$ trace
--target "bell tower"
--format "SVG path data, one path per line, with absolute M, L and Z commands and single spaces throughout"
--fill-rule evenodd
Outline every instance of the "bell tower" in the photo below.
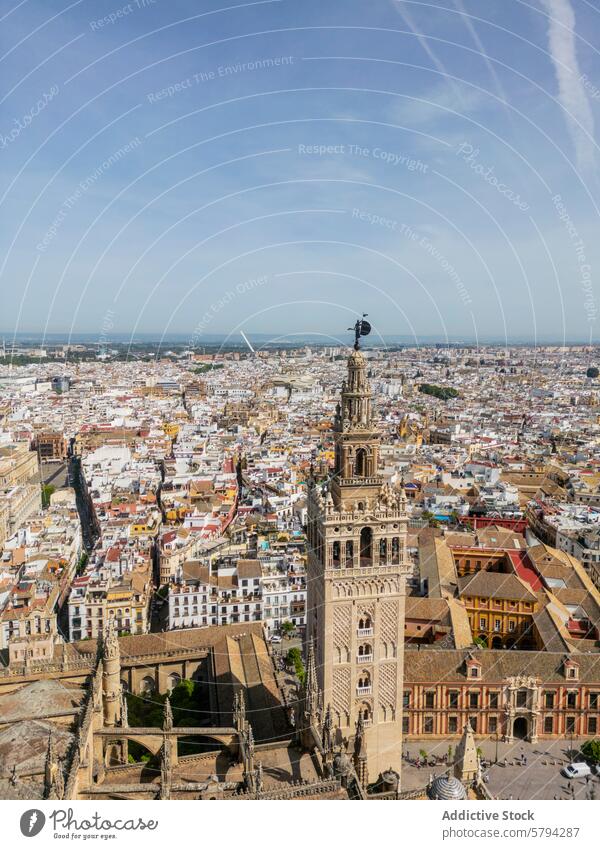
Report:
M 370 387 L 366 373 L 366 362 L 361 350 L 354 350 L 348 360 L 348 378 L 342 384 L 341 402 L 337 406 L 334 422 L 335 446 L 335 462 L 334 475 L 331 485 L 331 492 L 336 508 L 344 510 L 359 506 L 362 510 L 370 500 L 377 499 L 383 482 L 378 473 L 379 447 L 380 436 L 372 421 L 372 400 Z
M 379 471 L 380 434 L 373 420 L 372 396 L 367 373 L 367 362 L 359 347 L 359 337 L 367 334 L 360 319 L 355 328 L 356 337 L 334 422 L 335 456 L 334 474 L 321 486 L 313 478 L 309 483 L 308 506 L 308 640 L 313 639 L 318 682 L 325 704 L 331 704 L 331 720 L 338 738 L 345 737 L 348 744 L 356 743 L 356 728 L 361 728 L 362 783 L 377 781 L 380 774 L 391 768 L 401 774 L 405 579 L 411 568 L 406 551 L 408 517 L 403 486 L 396 488 L 385 482 Z

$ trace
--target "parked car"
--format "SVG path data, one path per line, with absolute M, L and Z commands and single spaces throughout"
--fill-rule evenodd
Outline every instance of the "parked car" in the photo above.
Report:
M 577 763 L 572 763 L 562 768 L 560 773 L 565 777 L 570 779 L 579 778 L 583 778 L 591 774 L 591 768 L 587 763 L 581 762 L 575 762 Z
M 273 644 L 278 644 L 282 643 L 282 639 L 281 635 L 275 634 L 273 634 L 270 638 L 270 642 Z

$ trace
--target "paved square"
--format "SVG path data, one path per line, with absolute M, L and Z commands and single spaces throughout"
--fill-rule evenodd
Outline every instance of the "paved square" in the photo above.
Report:
M 487 764 L 482 773 L 488 778 L 487 787 L 493 796 L 500 799 L 600 799 L 600 778 L 592 775 L 589 780 L 581 779 L 570 781 L 559 774 L 561 768 L 570 762 L 569 753 L 571 740 L 542 741 L 535 744 L 520 740 L 511 744 L 498 742 L 498 763 L 494 763 L 496 756 L 496 743 L 493 739 L 476 742 Z M 418 768 L 404 759 L 402 771 L 402 790 L 407 791 L 426 786 L 430 775 L 441 775 L 448 767 L 444 764 Z M 425 750 L 430 758 L 446 755 L 450 745 L 454 753 L 457 739 L 450 740 L 435 740 L 405 741 L 404 751 L 413 761 L 418 755 L 420 750 Z M 585 740 L 573 739 L 573 747 L 576 751 Z M 521 764 L 522 755 L 527 763 Z

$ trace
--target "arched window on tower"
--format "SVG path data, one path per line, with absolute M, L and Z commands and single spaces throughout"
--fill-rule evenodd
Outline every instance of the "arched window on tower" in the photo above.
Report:
M 361 529 L 360 536 L 360 566 L 368 566 L 372 565 L 373 554 L 372 549 L 373 548 L 372 531 L 368 526 Z
M 367 470 L 367 452 L 365 448 L 359 448 L 356 453 L 354 471 L 354 477 L 365 477 Z
M 373 632 L 373 626 L 371 616 L 367 614 L 363 614 L 360 618 L 358 622 L 358 636 L 360 637 L 371 636 Z
M 385 538 L 380 540 L 379 549 L 379 559 L 382 564 L 385 564 L 387 560 L 387 541 Z
M 353 565 L 354 552 L 353 547 L 353 541 L 349 539 L 346 543 L 346 566 L 350 569 Z
M 357 684 L 357 695 L 366 695 L 371 693 L 372 689 L 371 676 L 367 671 L 363 671 L 359 676 Z
M 392 537 L 392 564 L 398 564 L 400 557 L 400 542 L 398 537 Z
M 340 541 L 334 541 L 332 547 L 332 565 L 335 567 L 339 567 L 341 558 L 341 550 Z
M 371 662 L 373 657 L 373 652 L 371 644 L 366 643 L 358 645 L 358 659 L 367 662 Z

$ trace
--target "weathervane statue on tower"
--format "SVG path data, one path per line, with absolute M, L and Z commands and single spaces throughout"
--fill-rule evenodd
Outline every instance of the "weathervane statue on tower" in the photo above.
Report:
M 368 314 L 364 313 L 361 319 L 358 319 L 353 327 L 348 328 L 348 330 L 353 330 L 355 334 L 354 350 L 359 350 L 360 344 L 360 337 L 368 335 L 371 331 L 371 324 L 367 321 L 365 319 Z

